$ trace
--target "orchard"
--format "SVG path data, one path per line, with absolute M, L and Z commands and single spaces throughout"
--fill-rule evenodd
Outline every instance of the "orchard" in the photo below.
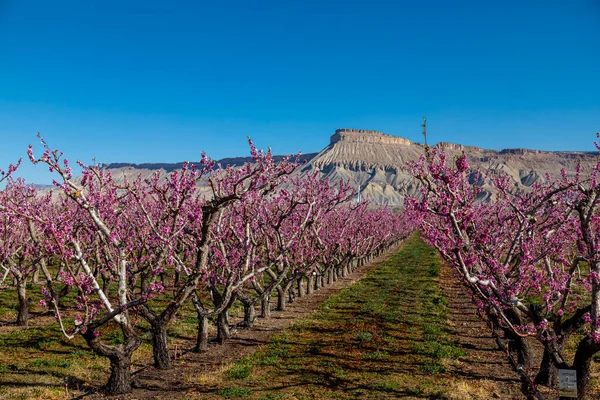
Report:
M 165 176 L 156 173 L 147 179 L 117 179 L 99 165 L 80 165 L 82 176 L 75 179 L 69 161 L 58 150 L 54 150 L 40 137 L 43 153 L 38 156 L 31 145 L 28 152 L 30 162 L 49 169 L 55 176 L 53 193 L 39 194 L 35 187 L 13 177 L 17 164 L 1 174 L 6 186 L 0 193 L 0 265 L 2 269 L 1 291 L 14 287 L 18 301 L 17 325 L 27 325 L 29 317 L 28 281 L 40 282 L 42 296 L 36 301 L 54 315 L 57 329 L 68 339 L 82 337 L 94 353 L 110 361 L 110 376 L 102 390 L 111 396 L 132 391 L 131 360 L 142 341 L 141 324 L 149 327 L 155 369 L 171 369 L 173 356 L 167 327 L 178 322 L 175 317 L 182 307 L 192 304 L 197 314 L 197 338 L 193 351 L 202 352 L 208 348 L 210 323 L 216 324 L 218 345 L 225 343 L 231 335 L 230 309 L 240 302 L 244 310 L 243 326 L 251 327 L 257 317 L 268 318 L 271 313 L 271 296 L 277 296 L 277 308 L 283 310 L 289 300 L 309 294 L 347 274 L 398 243 L 411 232 L 411 223 L 402 216 L 385 209 L 372 209 L 367 202 L 353 203 L 354 192 L 348 184 L 319 180 L 316 173 L 298 172 L 300 154 L 276 162 L 270 151 L 260 151 L 249 141 L 251 161 L 238 168 L 218 165 L 203 154 L 198 164 L 187 164 Z M 119 344 L 105 340 L 106 332 L 119 332 Z
M 271 152 L 258 150 L 249 139 L 251 161 L 240 167 L 220 166 L 203 154 L 198 164 L 188 163 L 169 173 L 134 178 L 116 177 L 100 165 L 78 164 L 82 175 L 75 179 L 69 161 L 40 137 L 41 156 L 29 146 L 29 161 L 54 173 L 54 191 L 43 193 L 14 176 L 20 162 L 0 172 L 4 187 L 0 192 L 0 290 L 15 296 L 15 325 L 26 327 L 31 319 L 31 282 L 41 286 L 35 301 L 56 319 L 52 326 L 66 338 L 83 340 L 90 351 L 109 362 L 110 374 L 102 389 L 107 396 L 132 392 L 132 359 L 144 340 L 151 344 L 153 368 L 171 370 L 175 356 L 169 329 L 180 323 L 182 309 L 194 310 L 194 341 L 188 344 L 191 352 L 205 353 L 211 344 L 226 345 L 234 329 L 251 329 L 259 318 L 267 322 L 274 310 L 283 310 L 297 298 L 311 295 L 392 248 L 418 228 L 424 241 L 433 246 L 468 292 L 479 314 L 520 380 L 524 397 L 544 399 L 542 387 L 557 388 L 560 369 L 576 371 L 579 399 L 589 391 L 592 360 L 600 350 L 600 161 L 590 171 L 547 177 L 526 193 L 515 193 L 508 178 L 500 173 L 472 171 L 465 153 L 450 160 L 441 148 L 426 146 L 422 157 L 406 167 L 420 187 L 419 196 L 407 198 L 402 213 L 354 201 L 356 193 L 348 182 L 334 183 L 320 177 L 317 171 L 302 171 L 300 154 L 276 161 Z M 496 195 L 482 203 L 480 182 L 493 184 Z M 231 310 L 242 310 L 237 324 L 232 321 Z
M 480 173 L 474 180 L 465 154 L 449 161 L 445 152 L 437 148 L 426 147 L 426 152 L 418 161 L 408 164 L 412 174 L 422 185 L 421 196 L 407 200 L 407 212 L 421 220 L 422 237 L 437 250 L 468 289 L 481 317 L 485 319 L 498 345 L 507 355 L 516 373 L 520 375 L 523 393 L 529 398 L 542 398 L 538 385 L 557 387 L 558 369 L 576 370 L 579 399 L 584 397 L 589 386 L 591 361 L 600 348 L 600 188 L 598 180 L 600 161 L 585 175 L 580 168 L 574 176 L 568 176 L 563 170 L 559 177 L 547 177 L 545 182 L 534 185 L 529 194 L 515 194 L 511 192 L 508 178 L 502 174 Z M 498 191 L 498 195 L 488 203 L 477 202 L 480 188 L 471 182 L 487 179 Z M 543 346 L 543 356 L 536 359 L 531 350 L 535 342 Z M 564 353 L 568 341 L 575 342 L 575 352 L 570 358 Z

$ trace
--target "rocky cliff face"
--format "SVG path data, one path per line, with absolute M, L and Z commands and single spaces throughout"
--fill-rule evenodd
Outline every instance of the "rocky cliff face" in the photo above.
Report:
M 391 144 L 408 146 L 412 144 L 410 140 L 400 137 L 385 134 L 379 131 L 341 128 L 336 130 L 334 135 L 331 135 L 330 144 L 334 144 L 341 141 L 360 143 L 372 143 Z
M 424 146 L 404 138 L 388 135 L 375 131 L 340 129 L 331 137 L 331 143 L 305 166 L 304 170 L 317 170 L 325 177 L 335 181 L 342 179 L 348 180 L 360 188 L 362 196 L 382 205 L 401 206 L 407 194 L 417 194 L 419 186 L 412 181 L 411 177 L 404 167 L 406 161 L 417 160 L 424 151 Z M 597 153 L 575 152 L 550 152 L 523 149 L 489 150 L 471 146 L 443 142 L 436 145 L 443 148 L 449 155 L 449 160 L 465 152 L 472 168 L 494 174 L 505 173 L 512 179 L 514 192 L 528 192 L 534 183 L 545 181 L 547 175 L 558 176 L 562 167 L 570 174 L 574 174 L 578 163 L 581 162 L 584 170 L 589 170 L 596 160 Z M 482 202 L 496 195 L 496 193 L 489 180 L 477 182 L 483 187 Z
M 404 167 L 406 161 L 417 160 L 424 152 L 424 146 L 404 138 L 385 134 L 376 130 L 338 129 L 331 137 L 330 144 L 318 154 L 313 153 L 302 156 L 307 162 L 300 171 L 311 171 L 318 170 L 321 176 L 335 181 L 346 180 L 360 189 L 362 197 L 367 198 L 380 205 L 402 206 L 406 194 L 418 194 L 419 186 L 412 181 L 411 177 Z M 589 170 L 597 158 L 597 153 L 575 152 L 550 152 L 523 149 L 489 150 L 471 146 L 443 142 L 436 145 L 445 149 L 451 159 L 465 152 L 471 167 L 492 174 L 505 173 L 511 178 L 514 192 L 528 192 L 534 183 L 544 181 L 548 175 L 558 176 L 562 167 L 570 174 L 574 174 L 578 163 L 581 162 L 584 170 Z M 130 164 L 122 163 L 108 165 L 117 179 L 126 176 L 130 178 L 139 174 L 146 176 L 157 170 L 165 172 L 178 168 L 182 164 Z M 482 202 L 496 195 L 495 191 L 489 181 L 481 180 L 477 183 L 483 187 Z M 225 165 L 241 165 L 249 158 L 230 158 L 218 161 Z

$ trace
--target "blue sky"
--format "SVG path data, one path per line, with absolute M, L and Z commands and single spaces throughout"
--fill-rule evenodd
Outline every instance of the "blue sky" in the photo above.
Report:
M 271 146 L 276 153 L 321 151 L 336 127 L 372 128 L 420 142 L 421 117 L 427 116 L 431 142 L 448 141 L 491 148 L 525 147 L 552 150 L 591 150 L 600 121 L 600 0 L 456 1 L 280 1 L 79 1 L 0 0 L 0 167 L 25 155 L 27 144 L 35 143 L 37 131 L 72 160 L 112 162 L 170 162 L 198 159 L 202 149 L 214 158 L 247 154 L 246 136 L 250 135 L 260 148 Z M 19 174 L 35 183 L 49 183 L 49 173 L 25 163 Z

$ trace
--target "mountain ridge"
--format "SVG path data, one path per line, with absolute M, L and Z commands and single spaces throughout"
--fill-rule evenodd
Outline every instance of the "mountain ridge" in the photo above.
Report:
M 181 168 L 185 162 L 167 163 L 138 163 L 116 162 L 114 163 L 108 163 L 103 165 L 105 168 L 112 169 L 131 167 L 137 169 L 148 169 L 152 170 L 163 169 L 168 172 Z M 252 156 L 246 156 L 244 157 L 228 157 L 217 160 L 215 162 L 223 166 L 229 165 L 235 167 L 240 166 L 247 162 L 252 160 Z M 300 159 L 308 162 L 319 153 L 313 153 L 301 154 Z M 280 161 L 290 155 L 274 155 L 273 157 L 276 161 Z
M 360 189 L 361 196 L 379 205 L 402 206 L 405 195 L 419 195 L 419 185 L 413 181 L 405 167 L 406 161 L 416 161 L 425 151 L 425 145 L 399 136 L 389 135 L 379 131 L 362 129 L 342 128 L 336 130 L 330 138 L 330 143 L 321 152 L 303 154 L 301 158 L 306 161 L 299 171 L 316 171 L 322 177 L 333 181 L 346 180 Z M 545 181 L 547 173 L 557 177 L 563 167 L 569 175 L 574 174 L 579 162 L 584 171 L 590 169 L 597 159 L 598 152 L 572 151 L 548 151 L 520 148 L 493 150 L 447 142 L 440 142 L 434 146 L 442 147 L 447 153 L 449 160 L 463 153 L 467 155 L 468 162 L 474 170 L 488 171 L 491 175 L 505 173 L 511 178 L 514 192 L 521 193 L 529 191 L 534 183 Z M 144 177 L 157 170 L 161 170 L 166 173 L 180 167 L 184 163 L 111 163 L 104 166 L 114 171 L 113 176 L 124 176 L 131 177 L 140 174 Z M 482 187 L 481 201 L 487 201 L 497 194 L 489 179 L 476 183 Z M 252 157 L 229 157 L 216 161 L 222 165 L 240 166 Z M 281 159 L 286 156 L 277 155 L 275 159 Z

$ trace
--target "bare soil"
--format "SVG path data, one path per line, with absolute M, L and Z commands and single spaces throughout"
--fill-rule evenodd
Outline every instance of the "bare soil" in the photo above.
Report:
M 183 349 L 180 356 L 173 364 L 173 369 L 166 371 L 158 370 L 150 366 L 136 372 L 135 387 L 133 393 L 125 396 L 112 397 L 97 393 L 85 398 L 96 399 L 114 398 L 125 399 L 175 399 L 196 391 L 194 385 L 186 384 L 186 377 L 200 374 L 219 369 L 232 362 L 251 353 L 260 347 L 268 344 L 273 335 L 292 325 L 298 320 L 316 311 L 318 306 L 334 294 L 358 281 L 369 271 L 398 251 L 399 245 L 385 254 L 364 265 L 345 277 L 341 277 L 331 285 L 327 285 L 312 294 L 297 298 L 293 303 L 288 304 L 285 311 L 272 311 L 271 317 L 267 319 L 257 318 L 255 324 L 252 328 L 235 330 L 231 339 L 223 345 L 211 344 L 208 351 L 200 354 L 194 353 L 187 349 Z
M 211 345 L 208 352 L 200 354 L 191 353 L 187 350 L 181 351 L 171 371 L 161 371 L 148 366 L 136 373 L 135 388 L 132 394 L 117 397 L 121 399 L 158 399 L 191 398 L 198 389 L 194 383 L 190 383 L 189 376 L 198 376 L 208 372 L 224 369 L 226 365 L 247 355 L 270 342 L 273 335 L 292 325 L 296 321 L 316 311 L 318 306 L 332 295 L 360 280 L 366 273 L 398 250 L 394 250 L 347 276 L 309 296 L 305 296 L 288 305 L 286 311 L 275 311 L 268 320 L 258 318 L 254 327 L 235 331 L 233 337 L 224 345 Z M 452 275 L 454 271 L 444 265 L 440 277 L 440 285 L 449 303 L 452 334 L 457 342 L 467 353 L 459 362 L 452 366 L 451 375 L 470 383 L 464 388 L 465 398 L 481 398 L 516 399 L 522 399 L 519 380 L 516 374 L 511 370 L 504 354 L 499 351 L 485 323 L 476 314 L 476 310 L 465 290 Z M 95 399 L 113 398 L 97 393 L 89 397 Z
M 455 271 L 443 264 L 440 275 L 440 286 L 448 302 L 453 337 L 467 354 L 461 358 L 461 363 L 451 371 L 452 375 L 466 379 L 472 382 L 472 386 L 479 386 L 490 393 L 490 398 L 509 399 L 523 399 L 524 397 L 521 391 L 521 384 L 516 373 L 512 371 L 511 367 L 505 355 L 498 348 L 486 324 L 477 314 L 477 310 L 466 290 L 454 275 Z

